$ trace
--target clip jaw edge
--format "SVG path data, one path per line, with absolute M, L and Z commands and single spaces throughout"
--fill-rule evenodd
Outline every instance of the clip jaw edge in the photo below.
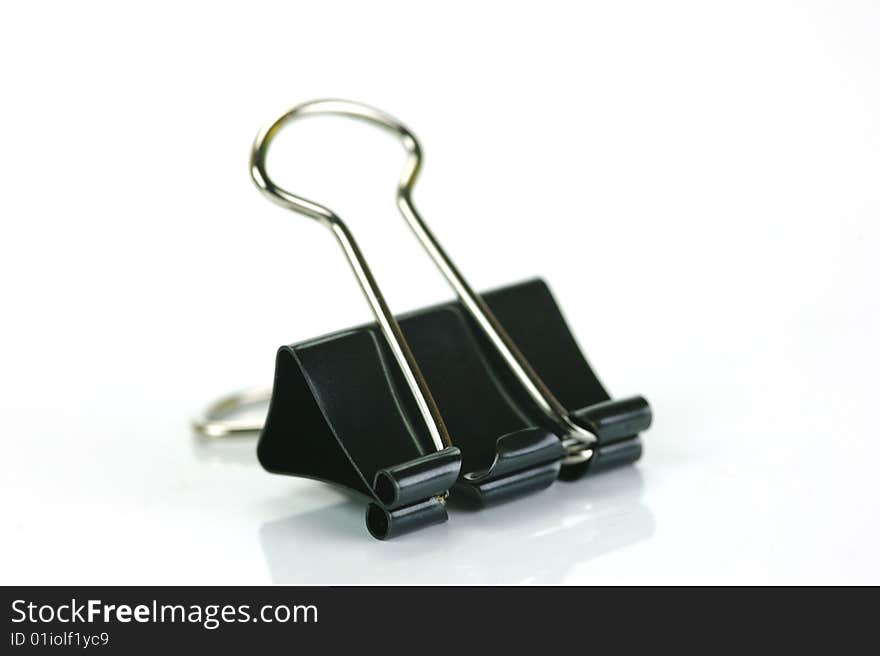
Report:
M 450 490 L 458 478 L 461 467 L 461 451 L 456 447 L 448 447 L 443 450 L 427 454 L 408 462 L 380 470 L 376 474 L 372 488 L 376 500 L 368 505 L 366 513 L 366 522 L 369 532 L 378 539 L 387 539 L 447 520 L 446 499 Z

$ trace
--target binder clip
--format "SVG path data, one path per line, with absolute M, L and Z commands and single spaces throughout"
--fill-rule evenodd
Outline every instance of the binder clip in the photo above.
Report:
M 421 218 L 411 194 L 422 164 L 421 146 L 411 131 L 391 115 L 363 104 L 339 100 L 318 100 L 293 107 L 258 134 L 251 153 L 250 174 L 262 193 L 278 205 L 316 220 L 335 235 L 375 316 L 375 322 L 278 349 L 274 385 L 257 446 L 258 461 L 270 472 L 317 479 L 346 487 L 367 496 L 366 525 L 373 537 L 385 539 L 447 520 L 447 499 L 480 507 L 546 488 L 558 478 L 573 480 L 604 469 L 636 462 L 642 451 L 640 433 L 650 427 L 652 416 L 648 402 L 642 397 L 612 400 L 584 358 L 545 282 L 530 280 L 480 295 L 475 293 Z M 357 118 L 398 136 L 406 150 L 406 162 L 397 189 L 397 205 L 404 218 L 454 290 L 459 300 L 394 317 L 350 229 L 331 209 L 279 187 L 266 172 L 266 156 L 275 135 L 292 121 L 317 114 Z M 226 418 L 230 412 L 261 398 L 247 393 L 220 400 L 194 425 L 201 433 L 217 437 L 260 430 L 260 426 Z

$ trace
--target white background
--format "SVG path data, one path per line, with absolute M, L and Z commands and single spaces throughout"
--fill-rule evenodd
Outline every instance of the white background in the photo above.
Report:
M 2 450 L 0 454 L 0 582 L 5 583 L 290 583 L 414 582 L 509 583 L 880 583 L 878 465 L 880 134 L 880 8 L 871 2 L 544 3 L 243 3 L 235 10 L 217 3 L 14 3 L 0 9 L 0 217 Z M 203 445 L 193 439 L 187 422 L 215 394 L 271 380 L 276 346 L 363 322 L 370 314 L 332 237 L 319 226 L 267 203 L 252 187 L 245 164 L 256 129 L 290 104 L 329 95 L 377 104 L 406 121 L 423 140 L 427 162 L 415 196 L 424 216 L 474 285 L 482 290 L 540 274 L 549 282 L 591 363 L 614 395 L 645 394 L 656 413 L 639 466 L 566 485 L 483 513 L 452 512 L 448 524 L 384 544 L 369 538 L 362 524 L 362 504 L 323 484 L 267 474 L 255 462 L 252 443 Z M 403 157 L 392 138 L 358 124 L 323 118 L 291 127 L 277 142 L 272 166 L 280 183 L 337 209 L 358 236 L 395 311 L 449 299 L 452 294 L 395 211 L 392 195 Z

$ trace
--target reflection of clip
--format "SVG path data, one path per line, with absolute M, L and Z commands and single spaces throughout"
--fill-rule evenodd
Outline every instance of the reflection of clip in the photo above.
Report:
M 367 511 L 367 526 L 374 537 L 385 538 L 445 520 L 447 495 L 482 505 L 546 487 L 558 477 L 575 479 L 587 472 L 636 461 L 642 452 L 638 433 L 650 426 L 652 412 L 643 397 L 612 402 L 584 359 L 544 282 L 524 282 L 481 296 L 474 292 L 434 237 L 412 203 L 412 189 L 421 167 L 421 149 L 414 135 L 396 119 L 367 105 L 339 100 L 321 100 L 295 106 L 258 135 L 252 151 L 251 174 L 259 189 L 275 203 L 318 220 L 335 234 L 375 315 L 376 323 L 279 349 L 270 409 L 258 445 L 259 460 L 268 471 L 320 479 L 344 485 L 374 498 Z M 399 210 L 457 294 L 459 301 L 403 315 L 399 320 L 392 315 L 351 232 L 332 210 L 279 188 L 266 173 L 265 158 L 273 137 L 289 122 L 308 115 L 340 115 L 364 120 L 399 136 L 408 154 L 397 192 Z M 248 426 L 233 423 L 231 432 L 210 413 L 196 428 L 207 434 L 241 433 Z M 219 411 L 233 410 L 235 400 L 226 399 Z

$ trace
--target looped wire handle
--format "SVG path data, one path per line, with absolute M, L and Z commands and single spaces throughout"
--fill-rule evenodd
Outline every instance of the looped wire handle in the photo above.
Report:
M 236 392 L 218 399 L 205 409 L 202 414 L 193 420 L 192 426 L 197 433 L 207 438 L 254 437 L 258 435 L 262 429 L 264 421 L 255 419 L 235 418 L 236 414 L 242 409 L 265 404 L 269 402 L 272 390 L 268 388 L 254 388 Z
M 416 401 L 435 446 L 440 450 L 451 443 L 440 413 L 407 343 L 349 229 L 337 214 L 325 206 L 292 193 L 276 184 L 266 172 L 266 158 L 270 144 L 281 129 L 292 121 L 306 116 L 329 115 L 343 116 L 365 121 L 396 135 L 404 146 L 407 156 L 397 190 L 397 207 L 422 244 L 455 291 L 462 303 L 512 372 L 534 405 L 563 441 L 567 451 L 566 464 L 577 464 L 590 458 L 597 439 L 590 431 L 576 423 L 535 371 L 481 297 L 475 293 L 434 236 L 418 212 L 412 199 L 412 190 L 421 168 L 422 154 L 418 140 L 408 128 L 391 115 L 361 103 L 336 99 L 310 101 L 293 107 L 259 133 L 252 148 L 250 170 L 255 184 L 269 199 L 281 206 L 319 221 L 334 233 L 347 257 L 392 352 Z
M 406 146 L 408 153 L 400 188 L 411 184 L 417 174 L 421 159 L 420 148 L 413 134 L 396 119 L 374 108 L 358 103 L 340 100 L 318 100 L 297 105 L 286 112 L 258 134 L 252 148 L 250 163 L 251 176 L 259 189 L 272 201 L 285 208 L 317 220 L 333 232 L 344 252 L 367 300 L 390 349 L 412 394 L 435 447 L 439 451 L 452 444 L 440 412 L 408 344 L 377 283 L 353 235 L 341 218 L 328 207 L 289 192 L 275 183 L 266 171 L 266 159 L 270 145 L 281 129 L 293 121 L 306 116 L 325 115 L 345 116 L 366 121 L 397 134 Z

